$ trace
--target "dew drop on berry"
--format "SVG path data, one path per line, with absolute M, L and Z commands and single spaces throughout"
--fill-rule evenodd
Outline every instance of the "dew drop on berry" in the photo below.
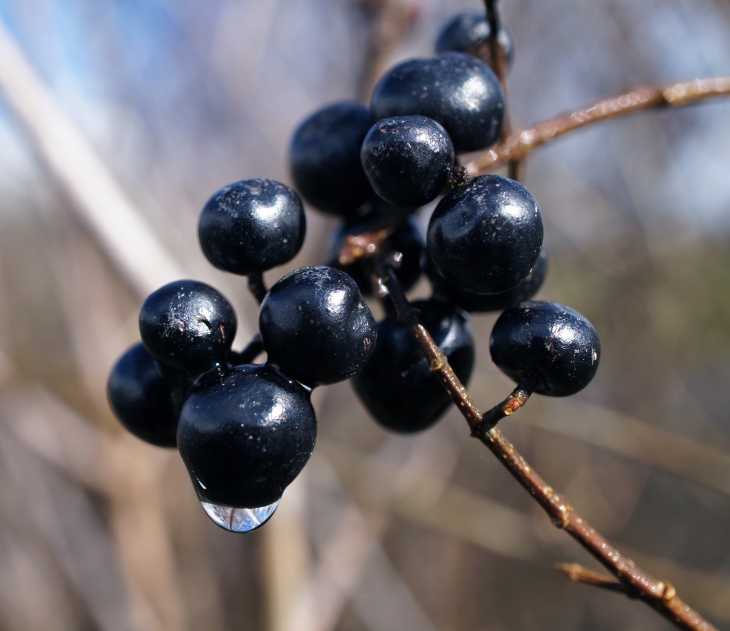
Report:
M 209 518 L 220 527 L 231 532 L 243 533 L 250 532 L 259 528 L 265 524 L 273 515 L 278 507 L 280 500 L 266 506 L 255 508 L 237 508 L 219 505 L 200 500 L 201 506 Z

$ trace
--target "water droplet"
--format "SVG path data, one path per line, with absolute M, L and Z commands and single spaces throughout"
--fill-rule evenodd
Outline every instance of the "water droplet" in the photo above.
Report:
M 212 521 L 224 529 L 233 532 L 250 532 L 257 529 L 267 522 L 272 516 L 278 507 L 280 500 L 270 505 L 256 508 L 236 508 L 218 505 L 201 500 L 201 506 Z

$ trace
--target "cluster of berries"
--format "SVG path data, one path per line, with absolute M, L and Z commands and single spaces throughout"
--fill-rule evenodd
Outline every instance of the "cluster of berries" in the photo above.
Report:
M 293 179 L 300 194 L 314 208 L 344 219 L 334 238 L 332 267 L 301 267 L 282 278 L 264 295 L 259 314 L 260 347 L 239 354 L 230 349 L 236 332 L 236 317 L 227 299 L 210 286 L 194 281 L 173 282 L 147 297 L 140 314 L 141 343 L 128 350 L 114 367 L 107 386 L 112 410 L 131 432 L 156 445 L 178 447 L 204 509 L 215 522 L 230 530 L 249 531 L 264 523 L 274 512 L 284 490 L 303 468 L 314 448 L 317 421 L 309 398 L 312 388 L 353 377 L 354 389 L 372 416 L 386 428 L 404 433 L 422 430 L 440 418 L 451 403 L 412 336 L 388 302 L 377 272 L 390 264 L 404 290 L 411 288 L 425 271 L 433 288 L 432 298 L 414 303 L 421 321 L 464 384 L 472 373 L 476 347 L 467 320 L 469 313 L 505 310 L 495 324 L 490 343 L 491 355 L 498 367 L 519 384 L 529 379 L 531 391 L 562 397 L 585 388 L 597 370 L 600 348 L 596 332 L 583 316 L 560 304 L 528 301 L 539 290 L 546 273 L 542 218 L 537 203 L 524 185 L 494 174 L 470 179 L 455 160 L 458 153 L 485 149 L 499 140 L 505 113 L 504 95 L 493 71 L 475 56 L 490 34 L 484 15 L 466 13 L 452 19 L 439 35 L 436 57 L 406 61 L 387 72 L 375 89 L 370 107 L 346 101 L 325 107 L 306 119 L 294 133 L 290 155 Z M 305 237 L 305 213 L 298 193 L 278 182 L 251 178 L 220 189 L 205 205 L 198 224 L 200 247 L 214 267 L 251 278 L 293 259 Z M 425 243 L 412 217 L 413 211 L 443 195 L 430 220 Z M 385 301 L 386 317 L 377 324 L 362 297 L 376 293 Z M 363 235 L 378 236 L 355 257 L 339 254 Z M 505 31 L 498 35 L 509 60 L 512 47 Z M 261 349 L 268 355 L 266 364 L 252 364 Z

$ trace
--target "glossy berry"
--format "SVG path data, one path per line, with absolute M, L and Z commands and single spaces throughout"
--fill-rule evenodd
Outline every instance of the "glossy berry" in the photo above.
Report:
M 142 342 L 154 358 L 174 368 L 192 373 L 201 373 L 224 361 L 235 336 L 237 325 L 235 313 L 226 298 L 214 288 L 204 283 L 191 280 L 181 280 L 164 286 L 151 294 L 144 302 L 139 317 L 139 323 Z
M 531 376 L 539 382 L 535 392 L 550 396 L 569 396 L 585 388 L 596 374 L 600 358 L 600 341 L 594 328 L 586 318 L 572 309 L 557 303 L 527 301 L 511 307 L 504 311 L 495 323 L 490 340 L 490 350 L 493 361 L 505 374 L 518 383 L 526 377 Z
M 362 297 L 354 280 L 344 272 L 328 267 L 304 267 L 295 270 L 278 281 L 269 291 L 261 306 L 259 318 L 259 328 L 264 348 L 270 362 L 278 366 L 287 375 L 309 386 L 324 385 L 347 379 L 359 371 L 372 352 L 376 335 L 374 318 Z
M 435 46 L 435 53 L 441 53 L 450 51 L 465 53 L 474 55 L 487 41 L 490 35 L 490 28 L 484 10 L 480 11 L 467 11 L 456 15 L 444 25 L 437 38 Z M 507 30 L 501 25 L 498 34 L 498 40 L 503 49 L 508 66 L 512 64 L 514 54 L 512 40 Z M 485 52 L 489 53 L 488 46 Z
M 267 506 L 279 500 L 283 492 L 304 467 L 314 448 L 317 430 L 316 420 L 308 392 L 303 387 L 272 368 L 262 365 L 242 365 L 230 370 L 222 377 L 204 378 L 185 403 L 180 418 L 178 433 L 178 447 L 200 499 L 218 505 L 246 508 Z
M 116 417 L 132 434 L 151 444 L 163 447 L 175 447 L 179 414 L 184 401 L 184 396 L 189 383 L 181 376 L 177 378 L 168 371 L 166 373 L 140 342 L 126 351 L 118 360 L 111 372 L 107 385 L 107 394 L 110 405 Z
M 275 180 L 256 178 L 234 183 L 221 189 L 212 196 L 203 209 L 199 219 L 198 230 L 199 241 L 206 258 L 217 268 L 236 274 L 245 275 L 265 271 L 288 262 L 299 252 L 305 236 L 306 220 L 302 203 L 296 192 Z
M 398 252 L 403 254 L 399 266 L 394 270 L 405 292 L 414 286 L 420 277 L 422 269 L 422 258 L 425 251 L 425 243 L 420 231 L 414 220 L 409 217 L 394 226 L 388 222 L 362 222 L 346 224 L 336 232 L 333 247 L 333 256 L 345 245 L 348 236 L 376 232 L 381 229 L 392 230 L 391 234 L 380 243 L 379 250 L 380 254 L 387 254 L 391 252 Z M 374 270 L 374 259 L 361 258 L 350 264 L 336 266 L 354 279 L 363 296 L 372 295 L 373 289 L 371 276 Z
M 389 203 L 400 208 L 421 206 L 435 199 L 442 191 L 447 182 L 449 173 L 455 158 L 452 142 L 443 127 L 433 120 L 424 116 L 399 116 L 381 120 L 372 127 L 365 138 L 361 152 L 362 164 L 373 188 L 377 194 Z
M 297 189 L 305 200 L 319 210 L 346 218 L 351 217 L 356 210 L 372 193 L 360 161 L 360 150 L 364 137 L 376 120 L 370 109 L 361 104 L 353 102 L 341 102 L 324 107 L 307 118 L 295 132 L 290 149 L 291 172 Z
M 495 143 L 500 135 L 505 112 L 504 97 L 498 80 L 490 68 L 478 59 L 466 54 L 450 52 L 431 58 L 418 58 L 403 62 L 388 72 L 376 86 L 371 103 L 372 109 L 378 119 L 397 116 L 422 115 L 434 119 L 446 129 L 457 153 L 483 149 Z
M 481 313 L 497 311 L 501 311 L 515 304 L 531 299 L 540 289 L 547 273 L 548 263 L 546 251 L 543 247 L 536 263 L 532 270 L 525 279 L 512 289 L 502 293 L 481 295 L 464 290 L 446 281 L 427 256 L 427 272 L 433 288 L 434 297 L 450 302 L 470 313 Z
M 489 175 L 476 178 L 452 191 L 441 200 L 431 218 L 427 236 L 428 253 L 439 272 L 452 284 L 477 294 L 501 293 L 511 289 L 524 280 L 536 264 L 543 240 L 543 223 L 536 201 L 526 188 L 519 183 L 501 176 Z
M 357 394 L 371 415 L 386 428 L 398 432 L 414 432 L 423 430 L 434 423 L 449 407 L 451 399 L 441 385 L 410 331 L 398 321 L 395 315 L 390 315 L 378 324 L 378 336 L 373 355 L 362 370 L 353 379 L 353 385 Z M 467 384 L 472 372 L 475 356 L 474 343 L 471 331 L 465 318 L 453 306 L 437 301 L 416 301 L 413 306 L 419 310 L 419 319 L 439 346 L 462 383 Z

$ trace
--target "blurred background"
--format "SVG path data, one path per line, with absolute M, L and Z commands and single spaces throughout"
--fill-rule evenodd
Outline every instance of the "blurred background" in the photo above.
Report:
M 290 135 L 302 118 L 327 101 L 367 98 L 381 71 L 405 57 L 430 54 L 440 25 L 459 10 L 482 7 L 473 0 L 0 0 L 0 630 L 55 631 L 432 631 L 661 630 L 673 628 L 647 607 L 622 596 L 572 583 L 551 568 L 556 561 L 597 566 L 565 534 L 558 531 L 485 449 L 469 438 L 466 423 L 452 410 L 434 429 L 413 437 L 391 436 L 370 421 L 346 382 L 314 392 L 321 432 L 314 455 L 266 528 L 246 536 L 221 531 L 202 512 L 178 454 L 149 446 L 123 431 L 106 406 L 105 382 L 114 360 L 138 338 L 137 315 L 144 296 L 162 284 L 186 276 L 212 283 L 232 299 L 239 316 L 239 350 L 255 330 L 257 309 L 242 279 L 213 270 L 195 241 L 197 214 L 213 191 L 235 180 L 262 175 L 290 182 L 286 155 Z M 730 98 L 683 109 L 643 113 L 577 132 L 538 151 L 526 166 L 526 183 L 543 209 L 551 270 L 539 297 L 567 303 L 592 320 L 604 345 L 601 368 L 590 388 L 569 400 L 534 399 L 502 428 L 537 470 L 593 524 L 654 575 L 675 585 L 682 596 L 722 629 L 730 626 Z M 518 128 L 630 87 L 730 73 L 730 3 L 724 0 L 502 0 L 500 9 L 517 47 L 509 85 L 511 115 Z M 484 409 L 504 398 L 513 385 L 490 364 L 488 342 L 494 315 L 472 317 L 479 359 L 469 390 Z M 295 266 L 323 262 L 333 222 L 311 210 L 305 247 L 289 267 L 266 274 L 269 284 Z M 424 280 L 413 295 L 429 293 Z

